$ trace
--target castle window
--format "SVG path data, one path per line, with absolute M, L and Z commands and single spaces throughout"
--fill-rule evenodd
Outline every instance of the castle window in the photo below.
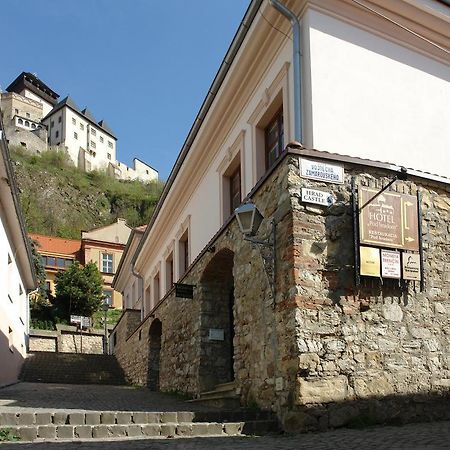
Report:
M 108 142 L 108 146 L 109 148 L 113 148 L 113 142 L 109 141 Z
M 108 160 L 111 160 L 111 154 L 109 153 L 107 153 L 107 156 Z
M 61 123 L 62 119 L 62 118 L 60 115 L 58 118 L 58 123 Z
M 94 137 L 96 134 L 96 130 L 93 128 L 91 128 L 91 133 Z
M 93 148 L 96 148 L 96 143 L 95 142 L 91 140 L 90 142 L 90 146 Z
M 27 118 L 30 118 L 30 113 L 27 112 L 26 115 Z
M 32 123 L 31 124 L 31 128 L 36 129 L 36 124 Z
M 99 139 L 102 144 L 104 141 L 103 135 L 102 137 L 101 135 Z
M 16 107 L 15 112 L 15 114 L 19 114 L 19 111 Z
M 80 123 L 80 130 L 84 130 L 84 124 Z
M 23 124 L 23 120 L 20 118 L 18 118 L 18 124 L 24 125 Z
M 59 132 L 57 129 L 55 133 L 55 138 L 58 138 L 59 136 Z
M 78 139 L 78 135 L 77 132 L 74 132 L 74 139 Z
M 25 125 L 26 127 L 30 127 L 30 122 L 29 121 L 25 121 Z
M 50 126 L 53 127 L 54 127 L 54 123 L 53 119 L 50 123 Z
M 74 118 L 72 118 L 72 124 L 75 125 L 76 125 L 76 119 Z

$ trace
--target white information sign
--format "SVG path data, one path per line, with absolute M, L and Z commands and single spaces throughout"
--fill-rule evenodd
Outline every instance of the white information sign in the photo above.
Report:
M 332 205 L 335 201 L 335 200 L 332 194 L 327 192 L 322 191 L 308 188 L 302 188 L 301 191 L 302 196 L 301 198 L 303 202 L 304 202 L 328 206 Z
M 343 166 L 325 163 L 324 162 L 314 161 L 301 158 L 301 176 L 305 178 L 313 179 L 322 181 L 327 182 L 344 184 L 344 170 Z
M 222 329 L 209 329 L 209 333 L 208 338 L 210 340 L 220 341 L 224 341 L 224 330 Z
M 403 253 L 402 257 L 403 269 L 403 279 L 408 280 L 420 281 L 421 277 L 420 270 L 421 266 L 420 265 L 420 255 L 417 253 Z
M 83 328 L 89 328 L 91 325 L 91 320 L 90 318 L 85 316 L 81 316 L 71 315 L 70 317 L 70 321 L 72 324 L 76 324 L 81 326 Z
M 400 279 L 401 275 L 401 271 L 400 254 L 399 252 L 385 250 L 381 250 L 381 255 L 382 277 Z

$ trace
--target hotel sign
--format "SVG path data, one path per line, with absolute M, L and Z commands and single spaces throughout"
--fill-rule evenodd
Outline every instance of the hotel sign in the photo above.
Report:
M 344 170 L 343 166 L 315 161 L 310 160 L 302 158 L 301 161 L 301 177 L 311 179 L 327 182 L 343 184 L 344 182 Z
M 418 251 L 419 247 L 417 198 L 415 196 L 393 192 L 382 192 L 380 195 L 378 190 L 360 187 L 359 190 L 359 204 L 360 218 L 359 222 L 360 240 L 361 244 L 365 244 L 391 248 Z

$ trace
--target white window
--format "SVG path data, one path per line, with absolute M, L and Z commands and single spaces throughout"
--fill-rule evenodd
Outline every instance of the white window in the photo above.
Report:
M 102 144 L 104 141 L 104 140 L 103 136 L 100 136 L 99 139 Z
M 108 160 L 111 160 L 111 154 L 109 153 L 107 153 L 107 156 Z
M 76 125 L 76 119 L 74 118 L 72 118 L 72 124 L 75 125 Z
M 84 124 L 82 123 L 80 123 L 80 130 L 84 130 Z
M 93 128 L 91 128 L 91 133 L 94 137 L 96 134 L 96 130 Z
M 113 142 L 109 141 L 108 142 L 108 146 L 109 148 L 113 148 Z
M 74 132 L 74 139 L 78 139 L 78 135 L 77 132 Z
M 96 143 L 95 142 L 91 140 L 90 142 L 90 146 L 93 148 L 96 148 Z
M 102 263 L 101 265 L 103 274 L 104 273 L 113 273 L 113 255 L 109 253 L 102 253 Z

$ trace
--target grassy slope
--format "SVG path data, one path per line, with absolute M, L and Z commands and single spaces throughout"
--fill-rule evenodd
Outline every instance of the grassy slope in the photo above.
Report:
M 119 217 L 125 218 L 130 226 L 138 226 L 148 222 L 163 188 L 163 183 L 159 182 L 144 183 L 137 181 L 118 181 L 101 172 L 83 172 L 73 166 L 64 152 L 54 150 L 50 150 L 39 155 L 32 155 L 21 148 L 10 148 L 20 192 L 20 199 L 28 230 L 30 232 L 76 239 L 80 237 L 80 230 L 87 230 L 112 223 Z

